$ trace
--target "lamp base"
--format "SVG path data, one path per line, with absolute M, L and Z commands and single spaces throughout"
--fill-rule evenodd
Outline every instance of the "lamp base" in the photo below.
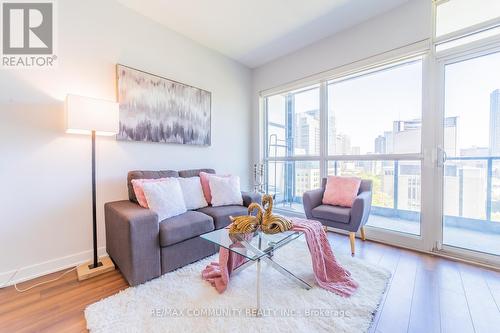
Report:
M 80 281 L 88 279 L 110 271 L 114 271 L 115 267 L 111 259 L 107 256 L 100 259 L 96 268 L 93 268 L 93 263 L 94 262 L 90 261 L 78 266 L 77 269 L 78 280 Z

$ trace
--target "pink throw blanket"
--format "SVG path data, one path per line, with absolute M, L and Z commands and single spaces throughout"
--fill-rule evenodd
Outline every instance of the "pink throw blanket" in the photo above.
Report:
M 313 268 L 316 280 L 319 286 L 325 289 L 344 297 L 349 297 L 356 291 L 358 284 L 351 277 L 350 273 L 337 262 L 333 253 L 322 225 L 316 221 L 293 218 L 293 230 L 304 232 L 312 260 Z M 226 249 L 221 247 L 219 254 L 219 263 L 213 262 L 206 267 L 202 273 L 202 278 L 211 283 L 220 294 L 226 290 L 231 272 L 247 260 L 242 256 Z

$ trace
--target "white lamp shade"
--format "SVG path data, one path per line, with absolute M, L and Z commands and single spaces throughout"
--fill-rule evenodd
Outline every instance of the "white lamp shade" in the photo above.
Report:
M 93 130 L 98 135 L 116 135 L 119 131 L 119 103 L 74 95 L 67 95 L 65 103 L 66 132 L 76 134 L 91 134 Z

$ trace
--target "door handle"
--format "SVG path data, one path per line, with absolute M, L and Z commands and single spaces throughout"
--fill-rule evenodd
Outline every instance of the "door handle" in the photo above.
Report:
M 447 156 L 446 152 L 443 148 L 439 147 L 437 149 L 437 166 L 441 168 L 443 167 L 447 160 Z

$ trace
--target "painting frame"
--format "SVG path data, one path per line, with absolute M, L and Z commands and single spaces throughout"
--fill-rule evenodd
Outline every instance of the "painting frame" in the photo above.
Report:
M 119 104 L 119 132 L 116 136 L 117 141 L 123 141 L 153 143 L 186 145 L 210 147 L 212 143 L 212 93 L 207 90 L 175 80 L 171 79 L 123 64 L 117 63 L 115 67 L 116 81 L 116 97 Z M 135 94 L 144 98 L 147 92 L 147 87 L 142 87 L 136 82 L 134 87 L 123 87 L 125 72 L 132 73 L 145 81 L 150 80 L 155 86 L 161 84 L 166 87 L 167 85 L 175 91 L 181 90 L 184 95 L 175 96 L 165 87 L 164 92 L 167 96 L 157 96 L 156 98 L 168 99 L 169 103 L 181 107 L 192 102 L 193 93 L 197 103 L 181 113 L 179 109 L 160 109 L 143 111 L 143 116 L 148 122 L 147 132 L 140 135 L 133 134 L 137 127 L 130 126 L 130 113 L 136 113 L 136 116 L 141 114 L 127 105 L 124 101 L 122 89 L 136 89 Z M 171 126 L 176 130 L 159 130 L 155 127 L 162 127 L 166 117 L 177 124 L 180 122 L 189 127 L 177 126 Z M 153 112 L 157 115 L 160 110 L 162 119 L 149 119 L 147 112 Z M 179 115 L 194 117 L 196 121 L 192 122 L 188 119 L 184 119 Z M 159 100 L 139 101 L 145 103 L 159 103 Z M 158 131 L 162 133 L 159 138 L 155 135 Z M 149 125 L 153 126 L 154 135 Z M 177 112 L 177 119 L 174 118 Z

